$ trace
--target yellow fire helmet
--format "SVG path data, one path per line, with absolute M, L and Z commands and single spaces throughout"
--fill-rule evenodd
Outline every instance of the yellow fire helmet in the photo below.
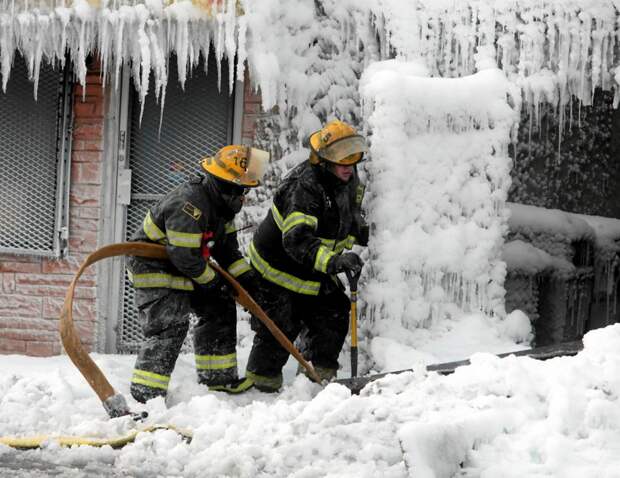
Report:
M 322 129 L 314 133 L 310 137 L 311 154 L 310 161 L 315 164 L 323 160 L 340 165 L 353 165 L 362 160 L 363 156 L 368 150 L 366 142 L 362 136 L 357 134 L 356 130 L 351 126 L 339 120 L 333 120 L 325 125 Z
M 202 168 L 208 173 L 222 180 L 244 187 L 255 187 L 260 185 L 267 166 L 269 162 L 270 155 L 268 152 L 242 145 L 230 145 L 222 148 L 217 152 L 215 156 L 204 158 L 201 163 Z

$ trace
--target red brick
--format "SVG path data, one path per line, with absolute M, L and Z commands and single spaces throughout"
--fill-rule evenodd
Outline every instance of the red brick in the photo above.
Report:
M 91 219 L 78 216 L 73 213 L 78 211 L 72 211 L 71 216 L 71 220 L 72 230 L 97 231 L 99 227 L 99 219 Z
M 73 184 L 77 183 L 88 184 L 101 184 L 102 175 L 101 174 L 101 162 L 91 162 L 81 163 L 77 162 L 72 165 L 71 178 Z
M 43 341 L 27 341 L 26 344 L 26 354 L 31 356 L 35 356 L 44 357 L 55 355 L 55 342 Z
M 81 139 L 83 140 L 77 140 L 72 143 L 72 161 L 80 161 L 81 152 L 103 152 L 103 142 L 101 139 L 91 140 Z M 101 161 L 101 154 L 97 154 L 96 158 L 91 160 Z
M 72 163 L 98 163 L 102 162 L 103 158 L 103 153 L 99 151 L 93 150 L 87 150 L 83 151 L 74 151 L 72 157 Z
M 67 291 L 67 287 L 46 285 L 47 286 L 37 285 L 20 285 L 19 290 L 20 294 L 26 296 L 42 296 L 65 297 Z M 77 287 L 74 292 L 74 298 L 89 298 L 94 299 L 96 296 L 96 288 L 87 286 L 85 287 Z M 83 281 L 80 278 L 80 283 Z
M 87 344 L 94 344 L 95 324 L 92 322 L 78 320 L 74 322 L 74 327 L 79 338 L 82 343 Z
M 105 115 L 105 102 L 103 101 L 98 101 L 100 102 L 95 103 L 95 107 L 94 114 L 97 117 L 101 117 L 102 119 Z
M 7 329 L 2 329 L 0 332 L 0 336 L 13 340 L 34 341 L 40 340 L 47 341 L 56 341 L 59 336 L 58 330 L 49 331 L 45 330 Z
M 59 327 L 58 315 L 53 320 L 36 317 L 14 318 L 16 317 L 0 317 L 0 335 L 2 334 L 2 330 L 8 329 L 33 330 L 54 331 L 58 331 Z
M 40 317 L 42 309 L 41 298 L 37 297 L 18 295 L 2 295 L 0 298 L 0 316 L 7 317 Z
M 84 102 L 80 99 L 75 101 L 74 108 L 74 112 L 76 116 L 83 117 L 93 117 L 95 112 L 95 103 L 89 102 Z
M 14 273 L 4 273 L 0 274 L 1 280 L 2 291 L 6 293 L 11 293 L 16 290 L 15 275 Z
M 245 102 L 244 105 L 244 114 L 256 114 L 261 112 L 262 111 L 260 103 L 249 102 Z
M 255 126 L 256 117 L 252 115 L 245 115 L 243 119 L 242 128 L 243 135 L 250 132 L 254 132 Z
M 3 336 L 0 332 L 0 353 L 7 354 L 25 354 L 26 350 L 26 342 L 22 340 L 15 340 L 3 337 Z
M 88 139 L 93 140 L 102 138 L 103 128 L 102 124 L 83 123 L 75 126 L 74 129 L 74 139 Z
M 103 80 L 102 76 L 93 70 L 89 68 L 89 73 L 86 77 L 86 81 L 87 85 L 96 84 L 101 85 Z
M 87 84 L 85 90 L 81 85 L 77 85 L 74 89 L 74 95 L 75 99 L 80 98 L 80 100 L 83 96 L 84 90 L 87 96 L 99 96 L 99 97 L 103 96 L 103 89 L 101 84 Z
M 78 229 L 74 229 L 70 232 L 69 243 L 69 247 L 71 251 L 86 252 L 92 252 L 97 249 L 98 240 L 97 239 L 97 232 L 80 230 Z
M 82 184 L 71 185 L 70 198 L 70 205 L 91 206 L 99 206 L 100 202 L 100 195 L 101 191 L 99 186 Z
M 77 299 L 73 301 L 72 315 L 74 320 L 78 320 L 79 319 L 85 322 L 96 322 L 96 302 L 92 300 Z M 47 297 L 43 299 L 43 309 L 42 316 L 45 318 L 58 318 L 64 303 L 64 298 L 55 298 Z
M 65 259 L 59 260 L 50 259 L 43 262 L 41 272 L 44 274 L 74 274 L 79 268 L 86 256 L 84 255 L 73 255 L 73 254 Z M 95 272 L 91 272 L 88 268 L 83 275 L 91 275 Z
M 98 220 L 100 213 L 100 207 L 74 207 L 71 211 L 76 218 L 94 219 Z
M 36 256 L 18 255 L 6 253 L 7 254 L 0 254 L 0 262 L 8 262 L 12 261 L 17 262 L 28 262 L 33 263 L 40 262 L 41 258 Z
M 16 273 L 16 282 L 18 291 L 20 287 L 32 285 L 37 286 L 41 285 L 46 286 L 59 286 L 68 287 L 68 286 L 73 278 L 73 274 L 30 274 Z
M 0 272 L 13 272 L 36 273 L 41 273 L 41 262 L 0 262 Z

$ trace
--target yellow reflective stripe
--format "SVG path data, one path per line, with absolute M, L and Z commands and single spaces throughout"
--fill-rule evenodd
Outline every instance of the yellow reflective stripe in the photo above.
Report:
M 252 241 L 249 246 L 249 255 L 252 265 L 268 280 L 274 283 L 294 292 L 309 295 L 318 295 L 321 286 L 320 282 L 303 280 L 287 273 L 278 270 L 269 265 L 257 252 Z
M 237 367 L 237 357 L 235 352 L 231 354 L 223 355 L 195 355 L 196 368 L 200 370 L 218 370 Z
M 241 258 L 230 265 L 227 270 L 233 277 L 237 277 L 250 270 L 251 267 L 245 259 Z
M 209 282 L 215 278 L 216 274 L 214 270 L 210 267 L 208 263 L 207 263 L 203 272 L 200 276 L 193 278 L 194 281 L 199 284 L 205 284 Z
M 320 240 L 322 245 L 331 250 L 333 250 L 335 243 L 335 239 L 328 239 L 319 237 L 318 239 Z
M 157 242 L 166 237 L 164 233 L 155 223 L 152 217 L 150 209 L 146 215 L 143 222 L 143 229 L 147 237 L 151 240 Z
M 365 186 L 362 184 L 358 184 L 358 185 L 356 189 L 356 202 L 359 206 L 363 201 L 363 199 L 365 192 Z
M 336 255 L 336 254 L 324 246 L 320 246 L 317 251 L 314 266 L 315 270 L 325 273 L 327 272 L 327 265 L 329 261 L 332 257 Z
M 127 270 L 129 281 L 137 288 L 155 288 L 159 287 L 177 289 L 190 291 L 195 289 L 190 279 L 184 277 L 174 276 L 168 273 L 148 273 L 134 274 Z
M 335 245 L 334 250 L 337 254 L 338 253 L 342 252 L 345 248 L 348 249 L 352 249 L 356 242 L 356 238 L 352 235 L 348 235 L 344 240 L 340 241 Z
M 179 247 L 196 248 L 200 248 L 202 241 L 202 233 L 189 233 L 171 230 L 172 229 L 167 229 L 167 236 L 169 244 Z
M 236 232 L 235 223 L 232 221 L 225 223 L 225 233 L 228 234 Z
M 282 231 L 284 227 L 284 221 L 279 211 L 275 205 L 276 204 L 272 204 L 271 210 L 273 218 L 276 223 L 277 227 Z
M 274 377 L 270 377 L 257 374 L 250 371 L 246 371 L 246 378 L 251 380 L 255 384 L 276 390 L 282 386 L 283 380 L 282 373 Z
M 160 389 L 167 390 L 170 377 L 138 369 L 134 369 L 134 370 L 131 382 L 144 385 L 152 388 L 156 388 Z
M 304 214 L 300 212 L 292 212 L 285 218 L 282 230 L 283 235 L 293 228 L 299 225 L 307 225 L 315 229 L 317 228 L 318 224 L 318 220 L 316 217 Z

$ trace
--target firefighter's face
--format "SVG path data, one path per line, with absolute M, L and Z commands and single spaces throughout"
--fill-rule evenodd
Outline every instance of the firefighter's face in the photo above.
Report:
M 346 165 L 330 164 L 330 171 L 339 178 L 342 182 L 348 182 L 353 174 L 354 165 Z
M 246 195 L 249 191 L 249 188 L 248 188 L 223 181 L 218 181 L 217 186 L 224 201 L 231 210 L 236 214 L 241 210 Z

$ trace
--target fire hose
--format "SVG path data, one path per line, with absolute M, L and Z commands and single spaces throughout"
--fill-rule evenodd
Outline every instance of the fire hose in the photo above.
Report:
M 103 259 L 118 256 L 137 256 L 158 259 L 164 259 L 168 258 L 165 246 L 146 242 L 127 242 L 107 245 L 100 248 L 88 256 L 82 264 L 73 279 L 67 291 L 60 317 L 60 333 L 62 342 L 67 354 L 101 400 L 106 411 L 111 418 L 126 415 L 132 415 L 123 395 L 115 391 L 103 373 L 82 346 L 77 333 L 74 327 L 72 313 L 73 297 L 78 280 L 87 267 Z M 307 370 L 309 377 L 317 383 L 322 383 L 320 378 L 310 363 L 305 360 L 301 354 L 284 334 L 247 292 L 232 276 L 213 261 L 209 259 L 209 265 L 225 278 L 233 288 L 235 300 L 261 321 L 270 331 L 283 348 L 296 358 L 299 363 Z M 138 415 L 133 416 L 138 419 Z

